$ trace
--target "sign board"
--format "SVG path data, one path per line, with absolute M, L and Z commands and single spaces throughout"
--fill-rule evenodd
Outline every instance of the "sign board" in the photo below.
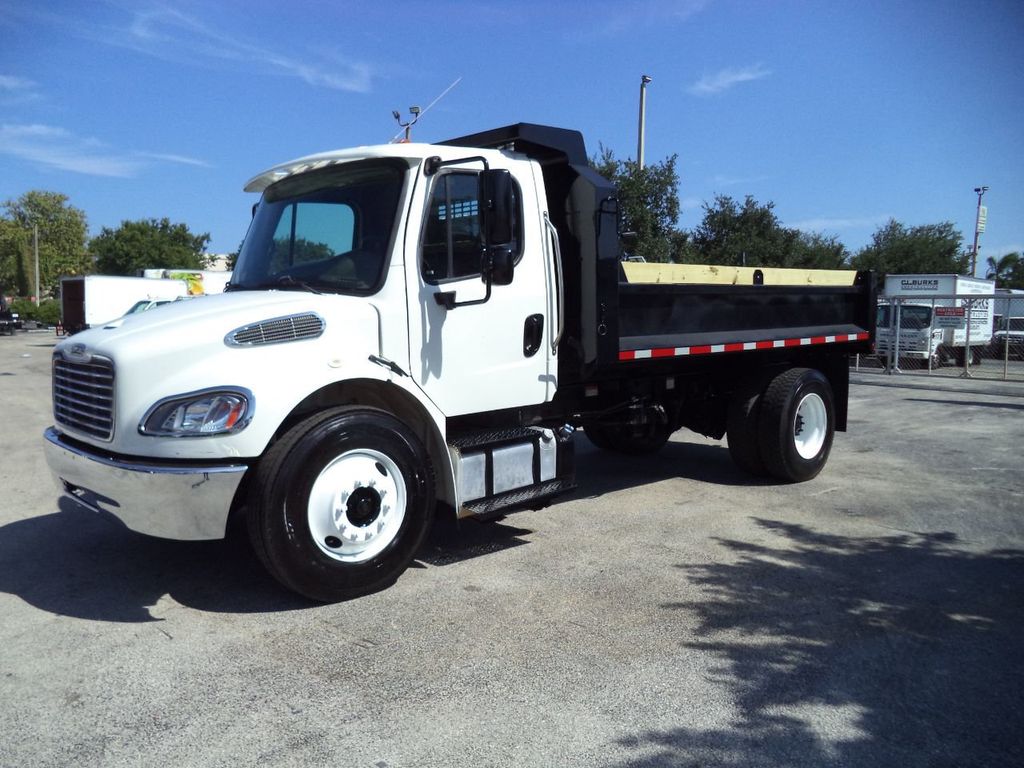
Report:
M 976 232 L 980 234 L 985 232 L 987 220 L 987 206 L 979 206 L 978 211 Z
M 964 306 L 956 307 L 950 307 L 936 306 L 934 309 L 934 327 L 939 328 L 950 328 L 961 329 L 965 327 L 966 322 L 965 318 L 966 312 Z

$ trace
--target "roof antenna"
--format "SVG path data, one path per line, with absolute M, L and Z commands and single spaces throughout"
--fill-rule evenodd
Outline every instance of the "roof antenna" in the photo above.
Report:
M 407 122 L 402 122 L 400 113 L 396 110 L 392 113 L 394 118 L 403 130 L 398 133 L 391 139 L 390 143 L 407 143 L 411 141 L 411 127 L 431 108 L 436 104 L 462 80 L 461 75 L 455 80 L 425 108 L 421 110 L 419 106 L 412 106 L 408 109 L 413 118 Z

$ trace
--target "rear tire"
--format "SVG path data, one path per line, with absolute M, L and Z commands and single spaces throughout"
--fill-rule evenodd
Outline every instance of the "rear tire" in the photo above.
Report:
M 835 421 L 832 391 L 827 379 L 817 370 L 805 368 L 794 368 L 781 373 L 772 380 L 762 396 L 758 426 L 760 455 L 768 472 L 778 479 L 789 482 L 801 482 L 814 478 L 825 465 L 833 442 Z
M 270 573 L 286 587 L 315 601 L 334 602 L 376 591 L 392 584 L 410 563 L 429 531 L 434 514 L 434 490 L 429 458 L 423 446 L 407 426 L 386 412 L 362 407 L 340 407 L 318 414 L 296 425 L 269 449 L 257 468 L 249 499 L 248 529 L 256 554 Z

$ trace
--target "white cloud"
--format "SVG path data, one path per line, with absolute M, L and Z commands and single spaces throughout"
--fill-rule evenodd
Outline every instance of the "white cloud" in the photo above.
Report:
M 0 124 L 0 152 L 49 168 L 100 177 L 128 178 L 136 176 L 155 161 L 209 167 L 206 162 L 178 155 L 141 152 L 119 152 L 108 147 L 96 139 L 79 137 L 63 128 L 39 124 Z
M 762 79 L 773 73 L 761 64 L 756 64 L 751 66 L 734 68 L 726 68 L 712 74 L 706 74 L 688 89 L 690 93 L 703 96 L 716 94 L 729 89 L 741 83 Z
M 865 217 L 821 217 L 808 219 L 792 223 L 790 226 L 796 229 L 815 232 L 862 228 L 867 227 L 877 227 L 885 224 L 893 217 L 889 214 L 882 214 Z
M 767 180 L 771 177 L 765 175 L 744 177 L 735 177 L 722 174 L 718 174 L 712 177 L 711 182 L 712 186 L 717 188 L 753 184 Z
M 196 64 L 207 67 L 231 65 L 298 78 L 313 86 L 352 92 L 369 92 L 375 72 L 367 63 L 349 61 L 333 51 L 317 51 L 309 48 L 303 49 L 301 57 L 293 57 L 274 50 L 259 41 L 248 41 L 213 29 L 198 19 L 166 6 L 157 6 L 150 10 L 136 12 L 127 28 L 111 34 L 110 30 L 95 30 L 92 36 L 99 41 L 174 62 Z
M 35 89 L 37 84 L 33 81 L 25 78 L 14 76 L 0 74 L 0 91 L 9 92 L 17 92 Z

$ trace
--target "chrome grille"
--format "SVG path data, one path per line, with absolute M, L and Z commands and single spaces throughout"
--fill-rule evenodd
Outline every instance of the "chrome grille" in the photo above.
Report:
M 300 340 L 317 338 L 322 335 L 325 327 L 324 319 L 313 313 L 306 313 L 262 321 L 255 324 L 236 329 L 226 336 L 225 341 L 230 346 L 250 346 L 281 343 Z
M 87 362 L 68 361 L 58 354 L 53 361 L 53 400 L 54 418 L 57 423 L 70 429 L 107 441 L 112 440 L 114 428 L 114 368 L 111 361 L 101 358 L 94 358 Z

